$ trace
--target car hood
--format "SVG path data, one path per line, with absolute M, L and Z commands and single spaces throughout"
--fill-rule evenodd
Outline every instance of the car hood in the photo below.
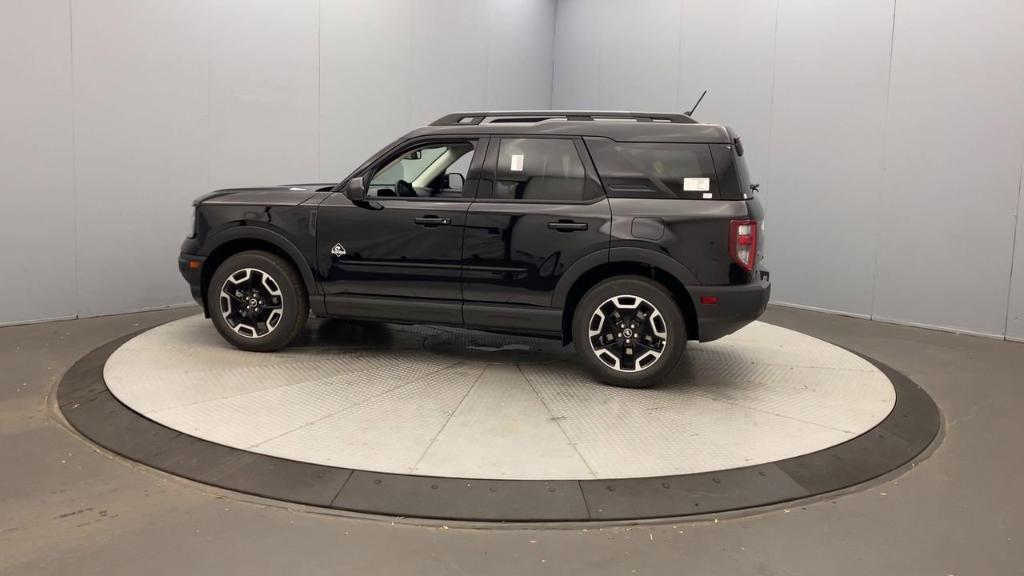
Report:
M 335 183 L 313 183 L 311 184 L 290 184 L 266 187 L 255 187 L 222 189 L 213 191 L 196 198 L 194 204 L 247 204 L 270 205 L 298 205 L 319 193 L 329 191 L 334 188 Z

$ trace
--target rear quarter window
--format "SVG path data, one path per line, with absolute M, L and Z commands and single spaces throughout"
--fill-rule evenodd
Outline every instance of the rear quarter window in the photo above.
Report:
M 707 199 L 720 199 L 725 197 L 715 170 L 715 165 L 709 144 L 618 142 L 604 138 L 587 138 L 585 141 L 609 197 Z

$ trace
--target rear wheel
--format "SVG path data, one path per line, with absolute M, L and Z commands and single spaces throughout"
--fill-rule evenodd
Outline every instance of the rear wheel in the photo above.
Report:
M 574 313 L 573 324 L 573 338 L 577 353 L 584 365 L 601 380 L 616 386 L 639 388 L 651 386 L 673 371 L 678 363 L 687 340 L 687 336 L 682 314 L 671 295 L 662 285 L 641 276 L 624 276 L 603 281 L 589 290 L 581 300 Z
M 308 299 L 303 282 L 289 262 L 274 254 L 261 251 L 245 251 L 229 257 L 214 272 L 207 290 L 207 306 L 215 327 L 228 342 L 241 349 L 251 351 L 272 351 L 284 347 L 294 340 L 304 326 L 309 314 Z

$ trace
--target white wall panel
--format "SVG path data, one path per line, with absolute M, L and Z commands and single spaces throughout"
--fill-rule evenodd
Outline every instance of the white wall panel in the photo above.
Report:
M 621 2 L 605 0 L 575 1 L 561 0 L 558 6 L 559 13 L 556 34 L 556 77 L 553 96 L 554 108 L 564 107 L 615 110 L 635 109 L 664 111 L 675 109 L 678 84 L 678 73 L 681 3 L 675 0 L 654 0 L 642 2 Z
M 1024 5 L 1017 0 L 937 3 L 925 0 L 900 0 L 897 11 L 886 148 L 886 180 L 878 213 L 880 220 L 875 315 L 887 319 L 954 328 L 988 334 L 1002 334 L 1006 322 L 1012 246 L 1020 178 L 1024 125 L 1024 44 L 1021 40 Z
M 470 0 L 362 0 L 343 2 L 323 2 L 321 9 L 320 108 L 320 180 L 340 180 L 375 151 L 408 131 L 454 110 L 482 110 L 488 107 L 525 108 L 550 106 L 552 46 L 554 1 L 548 0 L 474 2 Z
M 463 0 L 414 0 L 412 10 L 414 36 L 422 40 L 413 42 L 412 49 L 407 56 L 405 71 L 412 80 L 408 116 L 409 128 L 428 124 L 446 113 L 458 110 L 478 110 L 483 108 L 487 86 L 487 37 L 492 33 L 488 25 L 488 4 L 483 2 L 467 2 Z
M 208 151 L 208 3 L 199 0 L 172 2 L 128 0 L 72 3 L 78 208 L 77 213 L 78 280 L 82 315 L 110 313 L 188 301 L 188 291 L 176 270 L 176 246 L 184 237 L 193 199 L 209 188 Z
M 484 38 L 487 48 L 487 85 L 483 109 L 545 109 L 551 106 L 555 17 L 556 3 L 550 0 L 493 0 L 489 2 L 488 31 Z
M 74 193 L 72 129 L 71 56 L 69 34 L 69 9 L 67 1 L 41 0 L 30 2 L 4 0 L 0 5 L 0 77 L 3 81 L 0 97 L 0 187 L 3 195 L 3 209 L 0 213 L 0 244 L 3 254 L 0 271 L 0 323 L 73 316 L 77 309 L 75 282 Z
M 210 187 L 215 188 L 318 181 L 318 79 L 317 75 L 318 37 L 318 1 L 264 2 L 256 6 L 245 0 L 214 0 L 212 4 L 209 67 L 210 147 L 209 151 Z
M 372 153 L 409 129 L 414 86 L 410 66 L 416 35 L 414 28 L 412 0 L 357 0 L 350 2 L 325 2 L 321 4 L 320 38 L 320 180 L 340 180 Z
M 554 72 L 552 92 L 552 107 L 558 109 L 568 108 L 579 109 L 599 109 L 603 100 L 601 92 L 601 55 L 603 43 L 601 33 L 606 26 L 605 7 L 607 0 L 557 0 L 554 46 Z
M 874 272 L 877 199 L 881 190 L 884 129 L 894 0 L 875 0 L 852 3 L 835 0 L 782 0 L 779 5 L 771 141 L 771 203 L 767 218 L 768 256 L 773 275 L 774 300 L 870 315 Z
M 643 2 L 627 2 L 609 1 L 602 5 L 605 27 L 593 32 L 601 41 L 599 66 L 601 71 L 597 95 L 599 108 L 617 110 L 639 109 L 644 110 L 675 110 L 678 80 L 681 2 L 676 0 L 652 0 Z

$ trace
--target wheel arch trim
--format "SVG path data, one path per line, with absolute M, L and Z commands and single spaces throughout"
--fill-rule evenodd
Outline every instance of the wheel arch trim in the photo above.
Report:
M 250 240 L 264 242 L 277 248 L 287 255 L 299 273 L 309 297 L 311 307 L 315 306 L 315 295 L 319 293 L 319 288 L 309 263 L 299 249 L 285 236 L 273 230 L 262 227 L 249 225 L 239 225 L 218 232 L 207 240 L 201 254 L 204 258 L 204 269 L 211 256 L 231 242 Z M 206 306 L 205 299 L 207 288 L 205 280 L 202 287 L 204 310 Z M 206 269 L 203 275 L 203 279 L 212 277 L 214 270 Z
M 576 301 L 571 298 L 578 283 L 589 273 L 602 266 L 621 264 L 648 266 L 669 276 L 677 283 L 683 293 L 675 294 L 678 290 L 670 285 L 666 286 L 679 298 L 683 300 L 679 302 L 687 327 L 688 339 L 698 338 L 699 327 L 696 316 L 696 309 L 687 287 L 699 283 L 695 275 L 685 266 L 669 256 L 647 249 L 631 247 L 616 247 L 590 254 L 579 260 L 563 275 L 555 290 L 552 300 L 552 307 L 563 311 L 563 339 L 567 344 L 571 337 L 569 328 Z M 575 296 L 582 297 L 582 293 Z
M 695 275 L 685 266 L 669 256 L 651 250 L 632 247 L 617 247 L 592 253 L 580 259 L 565 272 L 556 286 L 552 299 L 552 306 L 556 308 L 564 308 L 568 295 L 578 280 L 593 269 L 605 264 L 610 264 L 620 262 L 646 264 L 660 269 L 672 275 L 678 282 L 684 286 L 699 284 Z

